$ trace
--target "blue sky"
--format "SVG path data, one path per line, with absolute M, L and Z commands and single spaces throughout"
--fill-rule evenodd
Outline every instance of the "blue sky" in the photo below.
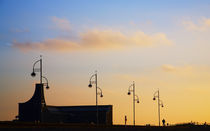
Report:
M 55 0 L 51 1 L 38 1 L 26 1 L 22 0 L 18 1 L 14 0 L 8 1 L 1 0 L 1 15 L 0 13 L 1 21 L 1 34 L 5 37 L 1 39 L 1 43 L 10 43 L 14 39 L 20 39 L 21 41 L 32 40 L 41 40 L 47 37 L 54 37 L 59 34 L 49 30 L 51 16 L 56 16 L 60 18 L 64 18 L 71 21 L 71 23 L 75 32 L 79 31 L 84 30 L 81 26 L 95 27 L 96 26 L 103 26 L 111 28 L 115 28 L 119 26 L 125 28 L 130 22 L 134 22 L 139 23 L 147 21 L 155 21 L 154 24 L 156 30 L 163 31 L 169 31 L 174 28 L 174 21 L 179 18 L 188 16 L 189 17 L 195 18 L 199 16 L 209 16 L 208 11 L 208 1 L 201 2 L 197 1 L 131 1 L 118 1 L 116 0 L 111 2 L 102 0 L 96 1 L 64 1 L 60 2 Z M 27 30 L 30 32 L 20 35 L 10 32 L 16 29 L 23 30 Z M 141 28 L 145 28 L 143 26 L 139 25 Z

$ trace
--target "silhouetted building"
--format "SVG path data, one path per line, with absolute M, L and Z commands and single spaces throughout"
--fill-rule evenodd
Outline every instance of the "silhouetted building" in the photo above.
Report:
M 30 122 L 37 121 L 49 123 L 83 123 L 85 124 L 96 123 L 96 106 L 54 106 L 46 105 L 45 101 L 44 94 L 43 84 L 36 84 L 36 88 L 34 94 L 30 100 L 24 103 L 19 103 L 19 121 L 23 121 Z M 99 116 L 99 124 L 113 125 L 112 124 L 112 105 L 100 105 L 98 106 Z

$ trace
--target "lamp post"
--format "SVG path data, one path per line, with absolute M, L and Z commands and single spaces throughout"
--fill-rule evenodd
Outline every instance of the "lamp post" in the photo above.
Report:
M 36 76 L 36 72 L 40 72 L 40 84 L 44 84 L 42 85 L 46 86 L 46 89 L 49 89 L 48 83 L 48 79 L 44 76 L 42 76 L 42 57 L 40 54 L 40 59 L 36 61 L 33 65 L 33 70 L 31 74 L 32 77 L 35 77 Z M 39 68 L 35 68 L 35 66 L 39 61 L 40 63 L 40 67 Z M 43 83 L 42 81 L 43 77 L 45 79 L 46 83 Z
M 135 93 L 135 83 L 133 80 L 133 83 L 129 86 L 128 91 L 128 95 L 132 94 L 130 93 L 133 92 L 133 124 L 135 127 L 135 102 L 139 103 L 139 98 Z
M 162 100 L 160 100 L 160 96 L 159 89 L 154 93 L 153 98 L 153 100 L 156 100 L 157 97 L 158 103 L 158 113 L 159 125 L 160 127 L 160 106 L 163 107 L 164 107 L 163 104 Z
M 97 126 L 99 122 L 99 118 L 98 105 L 98 95 L 100 95 L 100 97 L 104 97 L 103 96 L 101 88 L 100 89 L 97 85 L 97 72 L 96 70 L 95 74 L 93 74 L 90 78 L 88 87 L 90 87 L 91 88 L 93 83 L 94 85 L 95 83 L 96 93 L 96 120 Z M 95 80 L 91 80 L 94 78 L 95 78 Z M 101 92 L 98 92 L 98 88 L 99 90 Z

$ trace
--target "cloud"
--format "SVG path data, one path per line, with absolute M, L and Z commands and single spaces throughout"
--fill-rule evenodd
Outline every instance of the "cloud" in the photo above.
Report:
M 80 34 L 80 36 L 82 45 L 86 48 L 104 49 L 108 49 L 119 48 L 124 47 L 126 43 L 126 39 L 127 39 L 125 35 L 118 31 L 104 30 L 90 30 L 88 31 Z
M 166 36 L 164 33 L 158 33 L 150 35 L 146 34 L 145 33 L 140 31 L 127 35 L 119 31 L 107 30 L 89 30 L 89 31 L 81 33 L 78 40 L 76 42 L 75 40 L 58 38 L 53 39 L 49 39 L 39 42 L 27 42 L 23 43 L 15 41 L 13 43 L 13 47 L 24 51 L 37 50 L 59 51 L 66 51 L 66 52 L 82 50 L 101 50 L 120 49 L 124 49 L 128 47 L 153 47 L 161 45 L 171 45 L 172 43 Z
M 12 47 L 20 49 L 20 50 L 25 52 L 33 50 L 41 50 L 50 51 L 48 50 L 53 51 L 71 51 L 79 49 L 79 45 L 78 44 L 71 41 L 60 39 L 48 39 L 46 40 L 45 40 L 41 42 L 28 42 L 22 43 L 15 41 L 13 41 L 13 43 Z
M 165 64 L 161 66 L 162 70 L 167 71 L 165 72 L 169 72 L 176 71 L 176 67 L 175 67 L 171 65 Z
M 54 29 L 55 28 L 63 31 L 70 31 L 71 29 L 70 22 L 66 19 L 62 19 L 55 16 L 54 17 L 53 15 L 52 20 L 55 25 Z
M 201 19 L 196 23 L 192 21 L 188 20 L 189 21 L 183 21 L 182 24 L 184 25 L 185 29 L 189 30 L 190 31 L 202 31 L 200 32 L 205 31 L 206 31 L 210 29 L 210 18 L 203 18 Z
M 195 75 L 195 71 L 199 68 L 198 67 L 190 65 L 179 66 L 175 66 L 167 64 L 165 64 L 161 66 L 161 69 L 165 72 L 171 73 L 181 76 L 191 76 Z

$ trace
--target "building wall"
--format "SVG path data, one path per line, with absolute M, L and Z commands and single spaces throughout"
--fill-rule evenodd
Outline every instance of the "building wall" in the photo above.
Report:
M 44 112 L 43 113 L 43 122 L 63 123 L 78 123 L 91 124 L 95 123 L 96 125 L 96 115 L 97 111 L 96 110 L 96 106 L 68 106 L 64 107 L 54 106 L 47 106 L 48 111 Z M 105 105 L 101 106 L 98 106 L 99 112 L 99 124 L 112 125 L 112 105 Z
M 43 88 L 43 84 L 36 84 L 35 91 L 31 99 L 24 103 L 19 103 L 19 114 L 18 116 L 20 121 L 41 121 L 41 113 L 44 108 L 45 107 L 46 107 L 45 101 L 44 98 Z
M 31 99 L 24 103 L 19 103 L 19 121 L 23 121 L 28 122 L 37 121 L 49 123 L 80 123 L 89 124 L 96 123 L 96 116 L 97 110 L 96 106 L 47 106 L 45 102 L 44 95 L 43 84 L 36 84 L 35 90 L 34 94 Z M 100 105 L 98 106 L 99 114 L 99 124 L 112 125 L 112 105 Z

